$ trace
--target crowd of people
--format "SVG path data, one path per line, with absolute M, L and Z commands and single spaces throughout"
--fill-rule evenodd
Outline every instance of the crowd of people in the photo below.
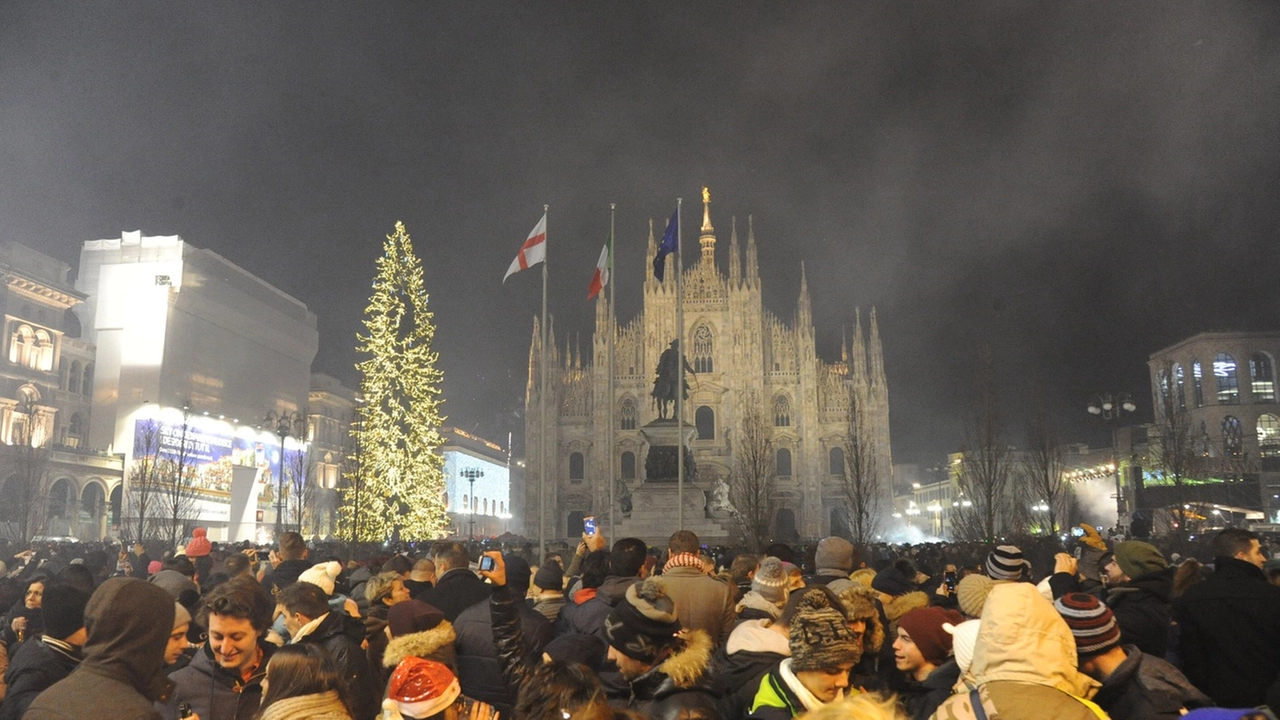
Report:
M 662 549 L 638 539 L 584 535 L 578 547 L 541 558 L 445 541 L 358 561 L 285 531 L 270 550 L 214 542 L 198 527 L 188 542 L 153 559 L 143 544 L 111 551 L 88 544 L 0 554 L 0 608 L 7 608 L 0 634 L 0 720 L 71 718 L 261 720 L 626 720 L 770 720 L 805 719 L 928 720 L 1272 718 L 1280 707 L 1280 560 L 1270 560 L 1258 537 L 1245 529 L 1221 530 L 1202 559 L 1180 556 L 1144 541 L 1107 541 L 1090 528 L 1070 552 L 1024 551 L 1014 544 L 856 547 L 841 537 L 827 537 L 810 549 L 774 544 L 759 554 L 708 550 L 691 531 L 675 531 Z

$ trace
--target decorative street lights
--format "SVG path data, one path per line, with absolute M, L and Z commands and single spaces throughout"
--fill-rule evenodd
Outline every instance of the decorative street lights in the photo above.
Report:
M 277 539 L 285 530 L 283 505 L 285 489 L 283 467 L 285 450 L 284 445 L 285 438 L 291 435 L 300 438 L 303 434 L 302 429 L 305 424 L 305 417 L 297 411 L 278 412 L 272 409 L 264 418 L 264 423 L 268 425 L 275 424 L 275 433 L 279 438 L 279 452 L 275 532 Z
M 1123 413 L 1132 413 L 1137 409 L 1128 393 L 1096 395 L 1086 408 L 1088 412 L 1101 418 L 1111 424 L 1112 434 L 1112 460 L 1111 467 L 1114 474 L 1116 489 L 1117 529 L 1127 533 L 1128 519 L 1128 512 L 1125 499 L 1123 495 L 1117 449 L 1117 430 Z
M 460 475 L 469 481 L 470 485 L 470 526 L 469 530 L 470 540 L 474 543 L 474 532 L 475 510 L 477 504 L 474 492 L 474 486 L 477 479 L 484 477 L 484 471 L 478 468 L 466 468 L 460 471 Z

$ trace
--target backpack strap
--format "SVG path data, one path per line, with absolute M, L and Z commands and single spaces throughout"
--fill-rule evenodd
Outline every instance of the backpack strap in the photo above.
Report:
M 982 703 L 980 696 L 980 692 L 978 688 L 974 688 L 969 694 L 972 709 L 974 713 L 976 720 L 989 720 Z

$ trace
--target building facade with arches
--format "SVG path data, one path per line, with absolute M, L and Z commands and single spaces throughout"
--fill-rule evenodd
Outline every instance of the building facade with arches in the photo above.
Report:
M 123 457 L 89 449 L 88 437 L 94 388 L 95 346 L 81 336 L 81 325 L 73 310 L 87 299 L 71 283 L 69 265 L 18 243 L 0 244 L 1 306 L 4 314 L 3 347 L 0 351 L 0 534 L 15 538 L 23 526 L 29 535 L 71 536 L 100 540 L 118 523 Z
M 793 316 L 785 320 L 764 307 L 753 223 L 749 217 L 744 261 L 735 222 L 729 238 L 727 275 L 716 265 L 716 232 L 712 225 L 709 199 L 704 194 L 704 210 L 698 242 L 700 253 L 683 271 L 683 328 L 677 328 L 674 256 L 666 257 L 665 284 L 651 276 L 658 247 L 650 224 L 643 285 L 643 310 L 638 317 L 620 323 L 604 292 L 598 297 L 589 357 L 567 340 L 558 344 L 554 326 L 549 328 L 547 432 L 541 426 L 540 328 L 535 318 L 526 395 L 526 462 L 521 514 L 526 535 L 538 533 L 540 452 L 547 448 L 547 537 L 573 538 L 580 532 L 583 515 L 596 515 L 602 528 L 609 509 L 609 488 L 612 477 L 616 513 L 625 513 L 630 490 L 645 481 L 644 460 L 648 449 L 641 429 L 659 416 L 649 396 L 659 356 L 683 332 L 686 359 L 696 375 L 685 378 L 691 388 L 683 419 L 695 431 L 692 448 L 697 469 L 691 490 L 710 493 L 734 468 L 735 426 L 741 423 L 747 404 L 754 403 L 771 426 L 777 476 L 772 536 L 782 539 L 813 538 L 842 531 L 844 499 L 839 483 L 844 467 L 851 391 L 860 397 L 874 445 L 886 516 L 890 510 L 891 463 L 888 396 L 879 331 L 874 309 L 864 330 L 860 312 L 850 307 L 853 334 L 842 339 L 839 360 L 824 360 L 816 354 L 811 300 L 803 265 L 799 262 L 799 292 Z M 608 337 L 614 329 L 613 396 L 609 396 Z M 613 425 L 609 424 L 609 403 L 614 407 Z M 607 454 L 611 434 L 613 454 Z
M 1241 499 L 1240 505 L 1263 509 L 1269 522 L 1280 522 L 1280 409 L 1276 377 L 1280 348 L 1280 333 L 1240 332 L 1202 332 L 1151 354 L 1149 361 L 1153 407 L 1160 409 L 1162 396 L 1170 398 L 1175 412 L 1185 413 L 1206 480 L 1240 486 L 1234 496 Z

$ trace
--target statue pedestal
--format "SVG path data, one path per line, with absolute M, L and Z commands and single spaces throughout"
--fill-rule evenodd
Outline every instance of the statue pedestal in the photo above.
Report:
M 728 522 L 723 523 L 709 517 L 707 489 L 698 485 L 695 465 L 688 445 L 696 433 L 696 428 L 687 424 L 680 428 L 674 420 L 655 420 L 640 429 L 650 446 L 645 460 L 646 474 L 644 482 L 630 488 L 632 507 L 630 516 L 619 521 L 616 532 L 617 537 L 638 537 L 653 545 L 663 546 L 673 532 L 680 529 L 678 520 L 683 506 L 683 529 L 694 531 L 703 542 L 714 544 L 729 542 Z M 686 462 L 683 494 L 679 493 L 676 452 L 679 447 L 684 447 Z

